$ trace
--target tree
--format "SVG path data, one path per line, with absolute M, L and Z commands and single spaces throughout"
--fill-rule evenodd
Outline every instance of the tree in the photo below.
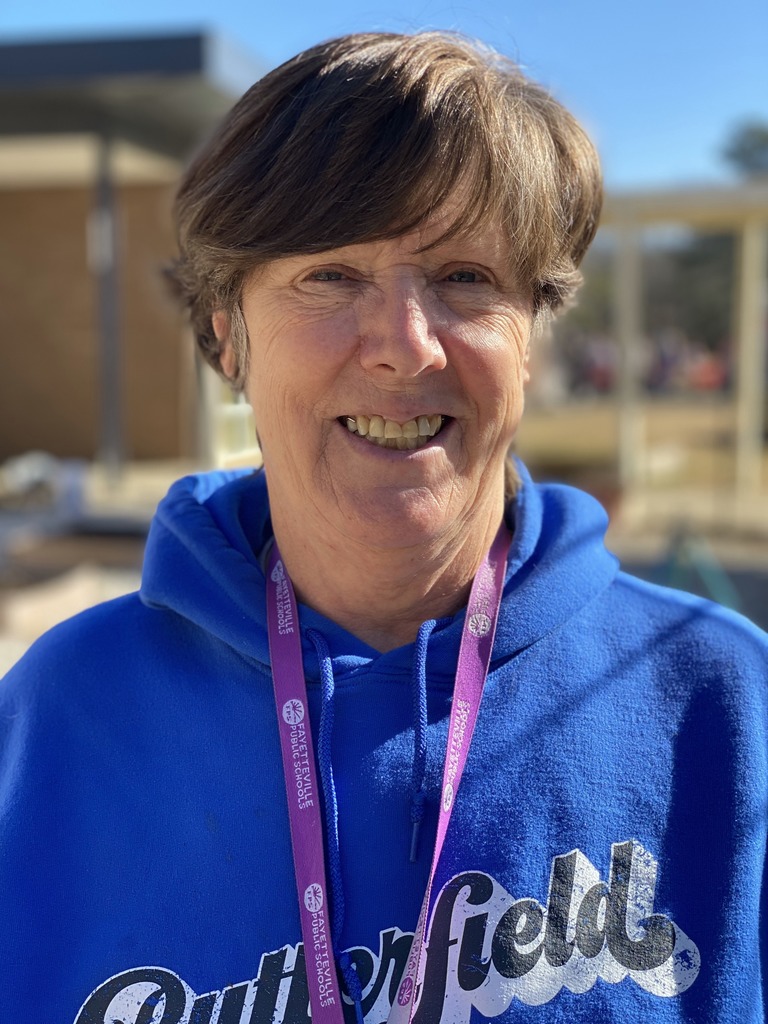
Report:
M 756 120 L 744 121 L 734 128 L 723 150 L 723 157 L 729 163 L 742 175 L 747 178 L 768 177 L 768 122 Z

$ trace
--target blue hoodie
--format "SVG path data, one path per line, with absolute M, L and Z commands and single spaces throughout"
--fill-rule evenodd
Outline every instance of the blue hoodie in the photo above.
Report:
M 590 497 L 567 487 L 535 487 L 527 476 L 508 515 L 514 534 L 491 670 L 438 873 L 416 1024 L 461 1024 L 493 1017 L 505 1022 L 764 1022 L 762 950 L 767 947 L 761 901 L 768 809 L 766 719 L 768 640 L 758 628 L 710 603 L 626 577 L 603 545 L 605 513 Z M 45 635 L 0 686 L 0 1021 L 31 1024 L 307 1024 L 309 1005 L 267 643 L 264 580 L 259 555 L 271 536 L 265 476 L 213 474 L 179 481 L 160 506 L 149 536 L 142 591 L 86 612 Z M 351 950 L 367 1024 L 384 1023 L 408 952 L 429 869 L 462 615 L 421 631 L 421 642 L 381 655 L 312 610 L 299 608 L 312 728 L 316 735 L 322 717 L 318 633 L 326 640 L 335 689 L 326 755 L 337 795 L 325 811 L 330 858 L 337 858 L 335 950 Z M 414 861 L 410 857 L 414 825 L 423 812 Z

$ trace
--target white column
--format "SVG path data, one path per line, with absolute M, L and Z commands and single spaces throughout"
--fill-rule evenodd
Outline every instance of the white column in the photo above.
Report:
M 626 221 L 616 225 L 615 285 L 615 332 L 620 351 L 620 365 L 618 385 L 619 474 L 622 487 L 627 490 L 641 481 L 644 464 L 644 446 L 643 425 L 640 410 L 637 371 L 641 361 L 638 357 L 642 339 L 641 293 L 642 281 L 640 232 L 636 224 Z
M 744 226 L 740 240 L 737 318 L 737 348 L 736 473 L 737 495 L 743 498 L 760 490 L 764 442 L 763 438 L 766 392 L 766 279 L 768 275 L 768 230 L 765 223 L 751 221 Z
M 104 466 L 109 484 L 116 484 L 122 470 L 125 457 L 122 410 L 122 364 L 119 299 L 120 289 L 118 265 L 117 207 L 112 161 L 112 138 L 105 132 L 97 137 L 97 163 L 93 203 L 87 224 L 88 257 L 90 269 L 96 283 L 99 338 L 100 432 L 98 457 Z

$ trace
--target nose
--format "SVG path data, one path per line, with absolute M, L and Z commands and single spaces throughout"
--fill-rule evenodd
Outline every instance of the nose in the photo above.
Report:
M 360 359 L 365 370 L 394 378 L 412 378 L 424 373 L 444 368 L 447 362 L 446 355 L 437 333 L 437 319 L 431 307 L 430 299 L 424 287 L 409 279 L 389 282 L 376 288 L 375 294 L 368 295 L 360 325 L 361 332 Z

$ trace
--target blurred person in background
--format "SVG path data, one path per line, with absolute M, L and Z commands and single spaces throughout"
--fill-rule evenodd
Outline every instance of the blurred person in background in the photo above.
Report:
M 0 965 L 6 1020 L 98 1024 L 292 1024 L 305 1021 L 469 1024 L 470 1019 L 537 1022 L 763 1021 L 763 877 L 768 791 L 766 716 L 768 640 L 756 627 L 710 603 L 626 577 L 603 545 L 605 513 L 589 496 L 561 485 L 538 486 L 507 454 L 522 414 L 529 346 L 579 285 L 579 265 L 596 229 L 602 193 L 596 152 L 572 115 L 507 59 L 448 34 L 346 36 L 303 52 L 252 86 L 187 170 L 176 204 L 180 254 L 170 274 L 206 357 L 252 404 L 265 463 L 262 472 L 210 473 L 178 482 L 158 509 L 149 537 L 141 591 L 83 614 L 47 634 L 11 672 L 0 690 Z

